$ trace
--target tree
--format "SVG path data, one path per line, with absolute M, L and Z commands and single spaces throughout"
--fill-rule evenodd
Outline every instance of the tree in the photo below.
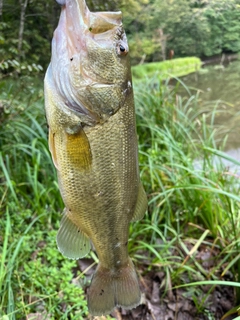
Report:
M 23 36 L 25 21 L 25 16 L 28 3 L 28 0 L 19 0 L 20 6 L 20 23 L 19 28 L 18 45 L 18 51 L 19 57 L 21 57 L 22 47 L 23 40 Z
M 42 1 L 34 0 L 8 0 L 8 2 L 3 6 L 2 19 L 0 22 L 0 61 L 1 63 L 0 68 L 5 70 L 9 69 L 10 71 L 14 69 L 18 72 L 22 72 L 25 70 L 39 70 L 40 66 L 46 67 L 50 59 L 50 45 L 53 31 L 57 23 L 60 11 L 60 6 L 55 1 L 49 0 Z
M 175 57 L 194 55 L 200 57 L 209 56 L 226 52 L 240 52 L 240 0 L 87 0 L 87 4 L 92 11 L 122 10 L 123 14 L 123 23 L 128 39 L 133 64 L 141 63 L 145 61 L 157 61 L 166 59 L 170 50 L 174 51 Z M 41 65 L 46 68 L 50 59 L 50 46 L 53 32 L 59 20 L 60 7 L 55 0 L 10 0 L 6 1 L 0 0 L 0 68 L 14 68 L 19 71 L 20 65 L 30 69 L 37 65 Z
M 3 5 L 3 0 L 0 0 L 0 19 L 2 15 Z

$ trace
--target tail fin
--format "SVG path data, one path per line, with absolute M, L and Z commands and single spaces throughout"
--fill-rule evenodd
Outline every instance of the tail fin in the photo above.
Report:
M 130 309 L 135 307 L 140 304 L 141 296 L 137 275 L 133 264 L 130 257 L 127 265 L 117 270 L 107 269 L 99 265 L 93 277 L 88 293 L 88 306 L 89 312 L 93 315 L 98 316 L 110 314 L 114 308 L 120 306 L 126 309 Z

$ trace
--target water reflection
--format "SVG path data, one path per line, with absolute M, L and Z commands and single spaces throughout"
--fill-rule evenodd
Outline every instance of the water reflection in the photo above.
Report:
M 226 146 L 226 150 L 232 150 L 240 148 L 240 128 L 239 124 L 240 120 L 240 60 L 235 60 L 226 65 L 206 65 L 201 71 L 181 78 L 182 81 L 191 89 L 191 93 L 194 94 L 199 93 L 200 101 L 198 107 L 200 112 L 204 112 L 209 115 L 209 122 L 215 108 L 217 107 L 217 111 L 214 122 L 216 126 L 224 126 L 224 134 L 222 134 L 222 138 L 228 132 L 228 138 Z M 238 153 L 233 154 L 240 160 L 240 154 Z M 185 95 L 187 94 L 182 92 L 180 93 Z
M 233 175 L 238 178 L 240 178 L 240 148 L 236 149 L 232 149 L 225 152 L 226 156 L 232 158 L 232 160 L 227 159 L 223 157 L 217 156 L 213 156 L 213 164 L 215 168 L 218 168 L 219 164 L 221 164 L 221 166 L 227 174 Z M 194 161 L 194 166 L 196 170 L 203 170 L 203 161 L 200 159 Z M 233 160 L 235 159 L 236 161 Z
M 209 122 L 217 105 L 217 111 L 215 115 L 214 123 L 216 127 L 223 127 L 222 133 L 219 138 L 223 140 L 227 133 L 228 137 L 225 150 L 229 156 L 239 161 L 240 161 L 240 80 L 240 60 L 230 62 L 226 65 L 207 65 L 200 71 L 181 78 L 182 81 L 189 87 L 192 94 L 198 93 L 200 100 L 198 106 L 200 112 L 204 112 L 209 116 L 208 120 Z M 227 160 L 222 160 L 225 166 L 231 168 L 230 172 L 235 172 L 240 175 L 240 167 Z M 186 91 L 183 90 L 180 94 L 187 95 Z M 218 159 L 216 156 L 215 160 L 217 163 Z

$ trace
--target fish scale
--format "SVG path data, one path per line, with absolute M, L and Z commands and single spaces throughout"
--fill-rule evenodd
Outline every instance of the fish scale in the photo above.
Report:
M 59 24 L 55 31 L 52 46 L 52 58 L 44 80 L 45 102 L 46 115 L 49 127 L 49 146 L 55 166 L 57 170 L 59 186 L 65 207 L 57 236 L 57 244 L 60 251 L 67 257 L 73 259 L 81 258 L 88 254 L 92 243 L 100 260 L 87 294 L 89 311 L 94 315 L 102 315 L 110 313 L 115 307 L 120 306 L 127 309 L 135 307 L 140 303 L 141 295 L 136 272 L 128 253 L 129 224 L 142 218 L 147 208 L 147 198 L 139 178 L 137 140 L 133 92 L 131 82 L 131 73 L 126 35 L 123 30 L 120 12 L 112 13 L 107 12 L 91 13 L 88 9 L 84 0 L 61 0 L 62 8 Z
M 127 102 L 124 107 L 110 119 L 102 125 L 94 128 L 85 129 L 86 136 L 91 147 L 92 165 L 90 169 L 86 171 L 74 171 L 74 181 L 71 176 L 72 164 L 72 160 L 67 148 L 62 148 L 62 138 L 56 146 L 56 156 L 64 169 L 59 171 L 59 180 L 60 186 L 66 186 L 65 188 L 60 187 L 64 202 L 67 208 L 71 208 L 71 217 L 92 240 L 97 251 L 102 252 L 98 248 L 98 243 L 100 244 L 100 248 L 104 247 L 104 265 L 111 265 L 112 261 L 108 262 L 108 256 L 114 256 L 110 251 L 115 251 L 115 246 L 121 240 L 116 240 L 114 232 L 110 232 L 110 235 L 105 243 L 103 236 L 106 231 L 106 221 L 109 221 L 112 229 L 118 228 L 121 236 L 123 228 L 126 231 L 122 242 L 125 243 L 128 237 L 128 225 L 132 218 L 134 211 L 133 205 L 136 201 L 133 196 L 137 197 L 137 191 L 139 180 L 136 158 L 136 140 L 132 140 L 128 127 L 135 133 L 135 128 L 132 108 L 128 108 Z M 103 202 L 101 195 L 93 202 L 95 190 L 104 193 Z M 107 153 L 105 147 L 106 143 L 114 145 Z M 79 212 L 81 213 L 73 217 L 73 212 Z M 98 212 L 101 212 L 101 220 L 98 219 Z M 123 161 L 119 161 L 119 154 L 121 154 Z M 126 211 L 129 206 L 130 212 L 127 216 Z M 86 224 L 92 226 L 90 231 L 86 226 Z M 89 191 L 89 183 L 92 184 Z M 116 166 L 112 167 L 113 162 Z M 121 223 L 119 229 L 119 220 Z

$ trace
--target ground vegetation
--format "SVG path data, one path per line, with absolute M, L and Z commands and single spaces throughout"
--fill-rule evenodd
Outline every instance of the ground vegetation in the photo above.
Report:
M 184 86 L 181 81 L 174 86 L 166 80 L 162 81 L 152 78 L 135 84 L 135 93 L 141 177 L 148 196 L 149 207 L 144 219 L 130 226 L 129 252 L 135 263 L 144 295 L 143 305 L 131 312 L 119 310 L 110 316 L 116 319 L 166 319 L 162 316 L 179 319 L 237 319 L 237 307 L 240 303 L 239 277 L 240 277 L 239 238 L 239 176 L 222 163 L 224 143 L 214 125 L 215 112 L 200 114 L 198 110 L 198 96 L 184 87 L 189 98 L 185 99 L 178 95 L 179 86 Z M 0 110 L 0 249 L 0 320 L 30 319 L 37 316 L 41 319 L 91 319 L 87 309 L 85 295 L 90 279 L 98 260 L 93 251 L 85 260 L 76 261 L 68 260 L 58 252 L 55 240 L 63 208 L 54 167 L 49 153 L 47 139 L 47 127 L 44 111 L 42 80 L 25 76 L 15 81 L 6 78 L 1 81 Z M 219 159 L 216 165 L 212 158 L 217 155 Z M 233 314 L 230 318 L 224 317 L 228 312 Z M 229 157 L 230 162 L 240 165 Z

